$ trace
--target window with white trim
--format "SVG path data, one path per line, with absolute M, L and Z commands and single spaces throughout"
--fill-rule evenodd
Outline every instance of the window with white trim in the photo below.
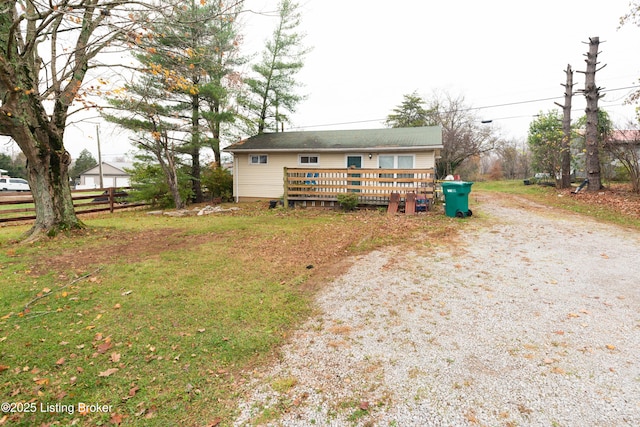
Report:
M 317 155 L 311 154 L 313 155 L 308 155 L 304 154 L 306 155 L 300 155 L 298 156 L 298 160 L 300 165 L 318 165 L 319 163 L 319 156 Z
M 249 157 L 249 163 L 252 164 L 267 164 L 268 162 L 268 156 L 265 154 L 250 154 Z

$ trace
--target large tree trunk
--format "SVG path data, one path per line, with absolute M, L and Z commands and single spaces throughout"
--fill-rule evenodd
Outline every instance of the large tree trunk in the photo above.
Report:
M 571 134 L 571 112 L 573 92 L 573 72 L 570 65 L 568 65 L 566 71 L 566 84 L 562 85 L 565 87 L 565 101 L 564 105 L 556 103 L 556 104 L 563 108 L 563 122 L 562 126 L 564 135 L 561 146 L 561 173 L 560 188 L 571 188 L 571 154 L 570 150 Z
M 12 136 L 27 158 L 27 176 L 34 201 L 36 216 L 35 224 L 26 234 L 27 241 L 36 240 L 44 235 L 55 235 L 58 231 L 82 228 L 84 226 L 75 213 L 69 180 L 68 168 L 71 160 L 69 153 L 64 149 L 61 136 L 53 133 L 38 132 L 36 136 L 24 128 L 23 131 Z
M 587 56 L 587 70 L 585 73 L 585 87 L 584 92 L 587 104 L 586 109 L 586 127 L 585 132 L 586 154 L 586 173 L 589 184 L 587 190 L 591 192 L 598 191 L 602 188 L 600 169 L 599 147 L 598 134 L 598 101 L 601 96 L 595 82 L 595 76 L 596 72 L 599 41 L 599 37 L 590 37 L 590 47 Z

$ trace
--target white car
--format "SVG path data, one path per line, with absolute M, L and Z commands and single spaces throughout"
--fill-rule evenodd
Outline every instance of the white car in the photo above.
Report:
M 21 178 L 16 178 L 2 177 L 0 180 L 0 191 L 30 191 L 29 185 L 27 181 Z

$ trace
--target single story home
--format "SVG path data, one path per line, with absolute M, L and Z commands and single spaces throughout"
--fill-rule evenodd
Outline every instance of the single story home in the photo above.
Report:
M 238 142 L 223 150 L 233 154 L 234 197 L 236 201 L 249 201 L 286 198 L 301 200 L 335 200 L 338 193 L 345 192 L 356 192 L 360 197 L 375 196 L 388 197 L 388 193 L 399 185 L 413 188 L 433 182 L 435 163 L 442 148 L 442 130 L 440 126 L 427 127 L 288 132 L 260 134 Z
M 130 174 L 126 171 L 133 168 L 133 164 L 124 162 L 102 162 L 102 188 L 115 188 L 130 187 Z M 77 189 L 89 189 L 100 188 L 100 169 L 99 165 L 97 165 L 80 174 L 80 178 L 79 182 L 76 186 Z

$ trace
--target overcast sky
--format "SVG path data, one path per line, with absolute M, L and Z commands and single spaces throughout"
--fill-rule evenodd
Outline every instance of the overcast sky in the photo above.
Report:
M 619 18 L 630 10 L 629 0 L 542 0 L 523 2 L 504 0 L 460 0 L 454 1 L 394 0 L 299 0 L 303 16 L 300 31 L 306 33 L 305 44 L 313 49 L 308 55 L 298 79 L 304 86 L 299 90 L 308 97 L 293 115 L 290 130 L 382 128 L 385 117 L 402 102 L 403 95 L 416 91 L 426 100 L 436 89 L 463 96 L 480 120 L 494 120 L 490 125 L 499 129 L 505 137 L 522 141 L 526 139 L 529 124 L 537 113 L 556 108 L 554 101 L 562 103 L 566 67 L 570 63 L 574 70 L 584 71 L 588 37 L 597 36 L 601 39 L 599 62 L 607 66 L 596 74 L 597 85 L 608 91 L 599 103 L 620 125 L 634 117 L 634 106 L 621 105 L 632 89 L 621 89 L 637 86 L 640 75 L 640 28 L 630 23 L 619 29 Z M 277 0 L 246 0 L 246 8 L 263 14 L 247 13 L 243 18 L 245 40 L 243 47 L 247 54 L 257 54 L 278 21 L 272 14 L 277 8 Z M 75 159 L 85 147 L 97 157 L 95 124 L 87 123 L 68 129 L 65 144 Z M 103 126 L 100 135 L 105 161 L 130 151 L 126 135 Z M 574 119 L 584 115 L 584 96 L 574 96 Z M 584 88 L 584 74 L 574 73 L 575 89 Z M 535 102 L 528 102 L 548 98 L 558 99 Z
M 555 108 L 554 100 L 535 102 L 528 101 L 558 97 L 557 102 L 563 103 L 565 69 L 569 63 L 574 70 L 584 71 L 589 37 L 598 36 L 601 40 L 599 61 L 607 66 L 597 73 L 597 85 L 609 91 L 599 105 L 611 113 L 613 120 L 623 123 L 634 117 L 634 107 L 621 105 L 631 89 L 618 89 L 638 85 L 640 74 L 640 28 L 630 23 L 618 30 L 620 17 L 630 11 L 629 0 L 541 0 L 525 2 L 494 0 L 427 1 L 423 0 L 300 0 L 303 14 L 302 30 L 307 34 L 306 43 L 313 48 L 299 77 L 308 96 L 293 116 L 293 126 L 305 130 L 374 128 L 383 126 L 382 120 L 403 100 L 403 95 L 416 91 L 425 99 L 435 90 L 444 90 L 455 95 L 462 95 L 481 120 L 493 120 L 492 125 L 500 128 L 506 137 L 526 139 L 529 124 L 535 114 Z M 272 11 L 274 1 L 248 0 L 246 5 L 255 10 Z M 573 118 L 584 116 L 584 96 L 575 96 Z M 248 35 L 269 18 L 250 16 L 246 29 Z M 574 73 L 575 90 L 584 88 L 584 74 Z M 492 106 L 523 102 L 523 104 L 488 108 Z

